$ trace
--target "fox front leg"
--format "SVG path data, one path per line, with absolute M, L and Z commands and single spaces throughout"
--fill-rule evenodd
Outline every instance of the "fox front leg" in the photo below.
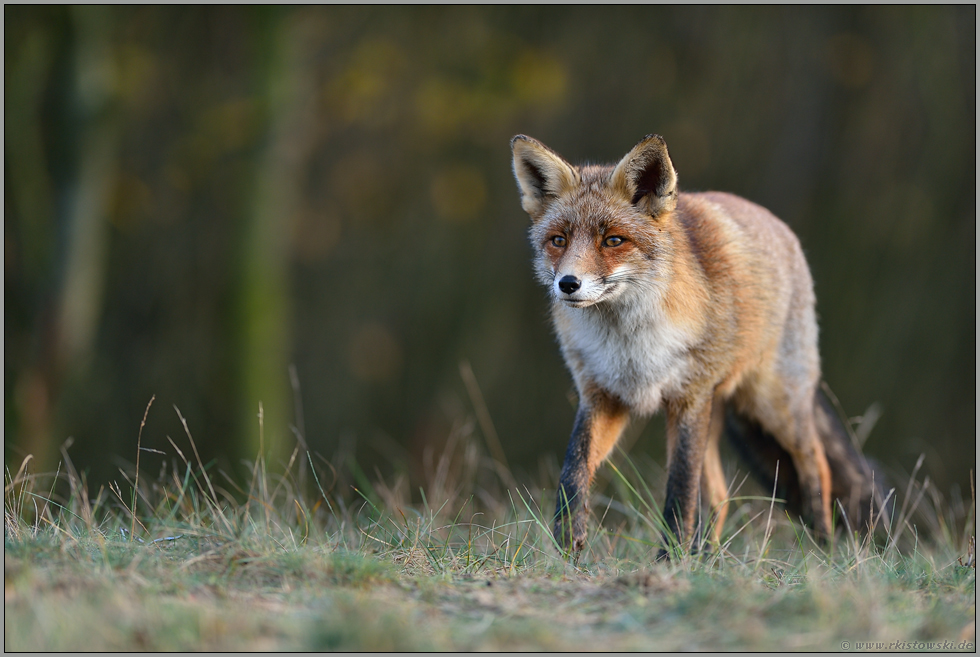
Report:
M 667 444 L 668 478 L 665 504 L 663 510 L 668 531 L 683 545 L 688 538 L 696 541 L 699 533 L 696 526 L 698 495 L 708 440 L 712 409 L 711 397 L 705 400 L 689 403 L 676 403 L 668 405 L 667 420 Z M 670 538 L 665 536 L 665 545 L 670 545 Z
M 553 533 L 560 547 L 566 551 L 579 551 L 584 547 L 588 512 L 588 492 L 597 468 L 608 455 L 621 435 L 628 421 L 628 412 L 622 404 L 609 396 L 599 392 L 582 396 L 569 444 L 566 453 L 558 488 Z

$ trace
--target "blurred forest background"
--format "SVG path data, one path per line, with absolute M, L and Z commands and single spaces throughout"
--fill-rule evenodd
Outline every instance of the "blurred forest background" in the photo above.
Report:
M 238 473 L 259 448 L 258 403 L 264 405 L 263 444 L 274 460 L 285 461 L 301 436 L 312 450 L 340 466 L 355 461 L 370 476 L 403 474 L 416 483 L 449 439 L 471 432 L 520 474 L 556 469 L 575 415 L 572 386 L 549 327 L 545 292 L 532 281 L 527 225 L 510 168 L 509 138 L 520 131 L 538 138 L 572 161 L 617 161 L 647 132 L 664 135 L 684 190 L 729 190 L 770 208 L 800 235 L 816 281 L 824 375 L 850 416 L 881 412 L 864 448 L 892 470 L 909 472 L 920 453 L 939 488 L 967 490 L 976 458 L 976 6 L 896 7 L 85 7 L 5 5 L 4 356 L 5 464 L 13 470 L 29 452 L 37 469 L 56 469 L 62 444 L 92 484 L 119 477 L 118 466 L 134 462 L 141 417 L 155 393 L 141 444 L 173 454 L 166 436 L 186 441 L 173 405 L 186 417 L 203 459 Z M 632 436 L 632 450 L 663 462 L 662 418 Z M 158 470 L 162 456 L 144 452 L 140 468 Z

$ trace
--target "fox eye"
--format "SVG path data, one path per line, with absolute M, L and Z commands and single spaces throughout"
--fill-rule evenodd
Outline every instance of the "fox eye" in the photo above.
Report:
M 608 247 L 615 247 L 621 245 L 625 241 L 624 238 L 616 236 L 610 236 L 604 240 L 603 244 Z
M 556 235 L 551 238 L 552 244 L 557 247 L 561 248 L 566 246 L 566 238 L 560 235 Z

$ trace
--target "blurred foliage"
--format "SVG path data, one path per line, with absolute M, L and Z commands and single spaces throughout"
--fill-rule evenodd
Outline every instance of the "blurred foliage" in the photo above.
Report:
M 510 170 L 509 138 L 520 131 L 537 137 L 573 161 L 616 161 L 647 132 L 664 134 L 684 188 L 730 190 L 770 208 L 801 236 L 816 280 L 825 377 L 851 416 L 878 402 L 883 412 L 864 449 L 889 466 L 909 470 L 920 452 L 937 483 L 967 487 L 975 457 L 975 96 L 975 7 L 191 7 L 7 6 L 5 17 L 5 461 L 30 453 L 51 469 L 69 435 L 73 459 L 96 481 L 118 477 L 117 464 L 135 459 L 138 424 L 151 394 L 157 395 L 141 444 L 162 451 L 183 430 L 170 404 L 183 412 L 205 459 L 233 465 L 256 454 L 261 428 L 265 450 L 286 459 L 298 436 L 328 459 L 408 473 L 413 479 L 477 410 L 460 377 L 460 362 L 468 360 L 511 466 L 552 468 L 572 426 L 571 383 L 549 329 L 545 296 L 532 280 L 526 225 Z M 663 455 L 659 419 L 633 439 L 635 449 Z

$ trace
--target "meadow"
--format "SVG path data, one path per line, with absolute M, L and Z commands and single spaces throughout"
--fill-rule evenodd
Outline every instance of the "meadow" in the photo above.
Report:
M 200 460 L 191 430 L 184 421 L 185 434 L 164 454 L 141 447 L 136 463 L 119 469 L 119 480 L 92 492 L 64 446 L 56 473 L 33 473 L 30 458 L 4 472 L 5 651 L 346 650 L 350 651 L 517 650 L 580 651 L 771 650 L 975 650 L 975 500 L 944 495 L 915 469 L 892 492 L 895 502 L 890 517 L 879 517 L 871 536 L 840 529 L 830 544 L 817 544 L 803 526 L 733 470 L 732 509 L 720 543 L 693 555 L 676 550 L 670 563 L 655 562 L 663 524 L 659 509 L 664 474 L 654 461 L 618 454 L 605 466 L 593 496 L 589 543 L 583 552 L 569 559 L 556 548 L 549 530 L 556 473 L 542 472 L 534 483 L 487 455 L 473 423 L 458 425 L 441 453 L 428 455 L 424 486 L 410 492 L 404 478 L 367 477 L 354 463 L 334 464 L 297 446 L 287 464 L 269 464 L 260 454 L 237 475 Z

